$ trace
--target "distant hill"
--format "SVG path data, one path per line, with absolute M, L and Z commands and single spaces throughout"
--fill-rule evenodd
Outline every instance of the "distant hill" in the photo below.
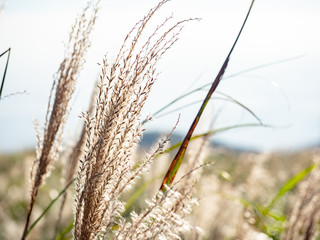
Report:
M 143 135 L 141 142 L 139 144 L 141 148 L 145 149 L 149 149 L 155 145 L 161 137 L 165 137 L 165 134 L 163 134 L 159 132 L 145 132 Z M 212 140 L 211 139 L 210 144 L 213 148 L 225 149 L 226 150 L 237 152 L 252 152 L 256 153 L 257 151 L 254 149 L 247 148 L 243 148 L 238 146 L 233 146 L 229 144 L 220 141 Z M 173 133 L 171 136 L 171 142 L 170 140 L 171 145 L 175 144 L 181 141 L 182 141 L 185 136 L 179 133 Z

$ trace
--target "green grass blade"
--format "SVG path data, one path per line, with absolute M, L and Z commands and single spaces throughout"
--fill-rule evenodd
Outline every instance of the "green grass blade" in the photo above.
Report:
M 74 178 L 71 182 L 66 185 L 64 189 L 61 190 L 57 197 L 52 200 L 42 213 L 33 223 L 29 228 L 26 234 L 27 237 L 28 235 L 35 226 L 49 210 L 53 205 L 66 191 L 72 184 L 75 180 Z
M 5 67 L 2 80 L 0 90 L 0 99 L 1 99 L 3 88 L 5 80 L 8 67 L 10 57 L 11 49 L 11 48 L 8 49 L 0 55 L 1 58 L 4 54 L 8 53 Z
M 74 225 L 74 221 L 70 221 L 72 222 L 58 235 L 60 236 L 57 236 L 56 240 L 63 240 L 65 239 L 65 235 L 69 233 L 72 229 Z
M 281 222 L 285 222 L 286 220 L 286 216 L 280 213 L 269 210 L 267 215 L 277 221 Z
M 266 208 L 266 209 L 271 210 L 276 203 L 288 192 L 290 191 L 301 181 L 311 172 L 315 169 L 316 166 L 319 166 L 316 164 L 312 164 L 312 165 L 306 168 L 300 172 L 296 175 L 289 179 L 281 188 L 275 196 L 270 203 Z
M 216 92 L 226 97 L 229 101 L 234 103 L 240 106 L 250 113 L 262 126 L 263 124 L 260 118 L 250 109 L 245 105 L 233 98 L 231 96 L 219 91 Z
M 201 90 L 205 87 L 209 85 L 210 84 L 206 85 L 205 85 L 184 94 L 178 97 L 160 109 L 154 113 L 153 114 L 154 117 L 158 117 L 159 114 L 172 105 L 182 99 L 192 94 L 193 93 Z

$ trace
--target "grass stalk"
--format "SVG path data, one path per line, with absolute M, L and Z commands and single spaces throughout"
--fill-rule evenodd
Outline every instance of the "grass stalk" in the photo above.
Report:
M 223 76 L 227 67 L 230 57 L 236 45 L 244 27 L 249 16 L 254 2 L 254 0 L 252 0 L 250 7 L 242 26 L 234 43 L 221 68 L 217 76 L 213 82 L 211 87 L 198 112 L 186 136 L 183 141 L 181 146 L 178 151 L 169 168 L 164 178 L 160 187 L 160 191 L 165 191 L 165 187 L 171 185 L 180 166 L 182 162 L 187 148 L 193 133 L 199 121 L 201 116 L 211 97 L 213 93 L 219 84 L 221 79 Z
M 53 161 L 58 158 L 59 150 L 62 140 L 62 136 L 64 128 L 70 109 L 70 104 L 69 104 L 74 92 L 77 79 L 85 61 L 85 57 L 90 44 L 89 36 L 93 29 L 97 14 L 99 0 L 89 0 L 87 6 L 76 20 L 71 31 L 64 58 L 59 68 L 54 80 L 49 98 L 43 137 L 43 141 L 38 143 L 37 155 L 31 170 L 31 197 L 25 225 L 21 240 L 25 239 L 27 234 L 31 216 L 38 193 L 40 187 L 43 183 L 50 172 Z M 38 139 L 40 140 L 40 133 L 38 132 Z M 51 102 L 51 97 L 54 97 L 53 102 Z

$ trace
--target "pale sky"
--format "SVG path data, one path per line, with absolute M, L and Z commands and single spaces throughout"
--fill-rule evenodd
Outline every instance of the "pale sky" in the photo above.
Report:
M 320 44 L 320 0 L 257 0 L 243 33 L 233 54 L 225 76 L 231 75 L 253 67 L 294 57 L 303 56 L 298 59 L 242 74 L 222 81 L 217 90 L 229 95 L 248 107 L 266 124 L 273 124 L 276 128 L 244 128 L 219 134 L 214 138 L 235 146 L 253 148 L 265 151 L 284 149 L 296 149 L 320 142 Z M 63 58 L 64 44 L 76 15 L 85 5 L 85 1 L 73 0 L 46 1 L 42 0 L 9 0 L 0 16 L 0 54 L 11 46 L 12 52 L 3 95 L 26 90 L 27 94 L 10 97 L 0 100 L 0 152 L 13 151 L 35 146 L 35 132 L 32 121 L 37 118 L 43 125 L 49 92 L 54 74 Z M 153 20 L 153 27 L 172 12 L 175 20 L 193 17 L 203 18 L 201 22 L 192 22 L 185 27 L 178 42 L 161 60 L 158 69 L 161 73 L 143 113 L 153 113 L 178 96 L 188 91 L 213 81 L 227 54 L 238 32 L 251 1 L 247 0 L 172 0 L 162 7 Z M 99 70 L 98 63 L 107 52 L 111 60 L 121 45 L 123 39 L 132 26 L 158 2 L 154 0 L 102 0 L 101 9 L 95 29 L 92 36 L 92 46 L 89 51 L 87 61 L 81 73 L 73 102 L 74 104 L 65 135 L 66 139 L 73 139 L 75 127 L 80 125 L 78 116 L 86 109 L 91 90 Z M 215 117 L 214 128 L 256 121 L 251 115 L 238 106 L 219 100 L 213 100 L 207 108 L 204 116 L 204 123 L 198 127 L 198 133 L 206 130 Z M 155 130 L 170 132 L 180 112 L 181 117 L 177 132 L 185 134 L 199 107 L 200 103 L 155 120 L 146 126 L 148 131 Z M 190 96 L 170 109 L 204 99 L 206 91 Z M 5 57 L 0 59 L 0 75 L 2 78 Z

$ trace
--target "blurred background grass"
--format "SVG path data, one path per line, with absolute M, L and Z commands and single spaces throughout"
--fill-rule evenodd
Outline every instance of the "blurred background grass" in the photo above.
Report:
M 267 206 L 283 185 L 292 177 L 312 164 L 315 156 L 319 155 L 319 149 L 313 148 L 295 152 L 281 152 L 265 154 L 235 150 L 221 146 L 217 147 L 210 145 L 207 150 L 206 161 L 215 161 L 214 165 L 204 167 L 202 177 L 196 187 L 200 205 L 194 209 L 190 217 L 190 221 L 204 230 L 204 236 L 200 239 L 237 239 L 240 230 L 248 223 L 250 228 L 262 231 L 261 226 L 256 225 L 258 219 L 256 209 L 252 206 Z M 34 159 L 34 154 L 32 150 L 11 154 L 0 154 L 0 238 L 5 239 L 16 239 L 20 237 L 24 223 L 28 205 L 29 189 L 29 170 Z M 134 188 L 122 197 L 125 201 L 144 184 L 146 185 L 142 192 L 129 208 L 138 212 L 143 208 L 145 199 L 151 196 L 161 183 L 161 176 L 150 182 L 159 172 L 162 164 L 165 170 L 173 154 L 165 154 L 155 161 L 149 175 L 141 179 Z M 51 175 L 42 188 L 36 203 L 33 222 L 63 188 L 63 156 L 61 160 L 57 161 Z M 52 239 L 55 223 L 60 205 L 58 200 L 31 233 L 30 239 Z M 273 209 L 280 216 L 286 216 L 295 188 L 285 194 Z M 69 196 L 59 229 L 60 234 L 72 221 L 72 197 Z M 268 226 L 269 232 L 275 223 L 274 219 L 267 217 L 262 222 Z M 137 153 L 137 158 L 141 160 L 146 148 L 142 146 Z M 68 232 L 62 239 L 69 239 L 72 233 Z M 244 199 L 252 204 L 244 204 Z M 283 229 L 277 229 L 279 235 Z M 193 239 L 190 235 L 185 239 Z

